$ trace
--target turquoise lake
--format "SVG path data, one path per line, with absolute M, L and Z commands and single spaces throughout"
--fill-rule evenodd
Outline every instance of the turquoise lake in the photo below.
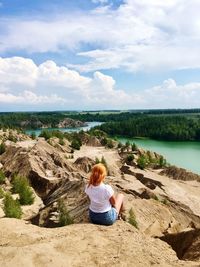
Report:
M 200 174 L 200 142 L 175 142 L 163 141 L 159 141 L 148 139 L 138 139 L 118 137 L 117 139 L 123 143 L 127 142 L 125 141 L 129 141 L 132 143 L 136 143 L 139 147 L 156 152 L 164 156 L 169 163 L 176 166 L 184 168 L 198 174 Z
M 93 127 L 97 126 L 102 124 L 102 122 L 87 122 L 87 126 L 82 127 L 70 128 L 45 128 L 45 130 L 51 130 L 49 131 L 55 130 L 59 130 L 63 132 L 77 132 L 82 130 L 86 131 L 92 128 Z M 37 135 L 35 136 L 39 136 L 43 129 L 37 129 L 35 130 L 25 130 L 26 134 L 30 134 L 34 132 Z
M 200 175 L 200 142 L 177 142 L 161 141 L 157 141 L 149 139 L 140 139 L 128 138 L 118 137 L 118 140 L 124 143 L 127 141 L 133 142 L 142 148 L 156 152 L 164 156 L 169 163 L 176 166 L 184 168 Z M 93 127 L 101 124 L 101 122 L 88 122 L 88 126 L 76 128 L 51 128 L 48 130 L 59 130 L 65 132 L 74 132 L 82 130 L 86 131 Z M 31 130 L 25 132 L 28 134 L 32 134 L 30 133 L 35 132 L 37 136 L 41 133 L 42 129 L 35 130 Z

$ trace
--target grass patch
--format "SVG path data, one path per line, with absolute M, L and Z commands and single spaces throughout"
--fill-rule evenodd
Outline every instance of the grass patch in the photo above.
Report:
M 137 222 L 135 214 L 132 208 L 129 210 L 129 215 L 128 222 L 136 228 L 138 229 L 138 222 Z

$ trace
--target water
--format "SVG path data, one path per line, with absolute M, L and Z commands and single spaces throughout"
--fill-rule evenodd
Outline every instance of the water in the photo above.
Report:
M 139 147 L 156 152 L 164 156 L 170 164 L 187 169 L 195 173 L 200 174 L 200 142 L 175 142 L 163 141 L 159 141 L 148 139 L 138 139 L 118 137 L 117 139 L 123 143 L 127 141 L 136 143 Z M 65 132 L 76 132 L 82 130 L 86 131 L 95 126 L 103 124 L 100 122 L 88 122 L 88 126 L 75 128 L 50 128 L 47 130 L 59 130 Z M 36 130 L 27 130 L 25 133 L 30 134 L 34 131 L 37 137 L 41 133 L 42 129 L 38 129 Z
M 82 127 L 70 128 L 45 128 L 45 130 L 50 130 L 50 131 L 54 130 L 58 130 L 64 132 L 77 132 L 81 130 L 87 131 L 87 130 L 91 129 L 91 128 L 102 124 L 102 122 L 87 122 L 87 126 Z M 26 134 L 30 134 L 34 132 L 37 135 L 35 136 L 39 136 L 43 129 L 37 129 L 35 130 L 25 130 Z
M 138 139 L 118 137 L 117 139 L 123 143 L 127 141 L 133 142 L 140 147 L 144 148 L 144 149 L 153 151 L 158 153 L 164 156 L 169 163 L 176 166 L 184 168 L 198 174 L 200 174 L 200 142 L 175 142 L 163 141 L 159 141 L 148 139 Z

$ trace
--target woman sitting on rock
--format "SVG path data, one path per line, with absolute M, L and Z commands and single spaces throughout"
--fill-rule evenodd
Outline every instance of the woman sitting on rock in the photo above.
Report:
M 96 164 L 92 169 L 92 172 L 90 178 L 89 183 L 86 187 L 85 191 L 89 198 L 90 199 L 89 214 L 90 221 L 95 224 L 108 225 L 112 225 L 117 219 L 120 215 L 121 210 L 122 210 L 124 194 L 118 194 L 115 198 L 114 193 L 114 192 L 111 186 L 103 183 L 104 180 L 107 174 L 106 168 L 103 164 L 99 163 L 100 164 Z

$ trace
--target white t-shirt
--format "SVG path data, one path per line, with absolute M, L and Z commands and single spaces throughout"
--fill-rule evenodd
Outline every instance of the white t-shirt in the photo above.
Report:
M 109 211 L 111 208 L 112 207 L 109 200 L 112 195 L 113 197 L 114 192 L 111 186 L 103 183 L 99 184 L 101 185 L 96 186 L 90 185 L 88 188 L 88 184 L 85 189 L 85 193 L 89 196 L 90 200 L 90 207 L 89 205 L 90 210 L 96 213 L 101 213 Z

